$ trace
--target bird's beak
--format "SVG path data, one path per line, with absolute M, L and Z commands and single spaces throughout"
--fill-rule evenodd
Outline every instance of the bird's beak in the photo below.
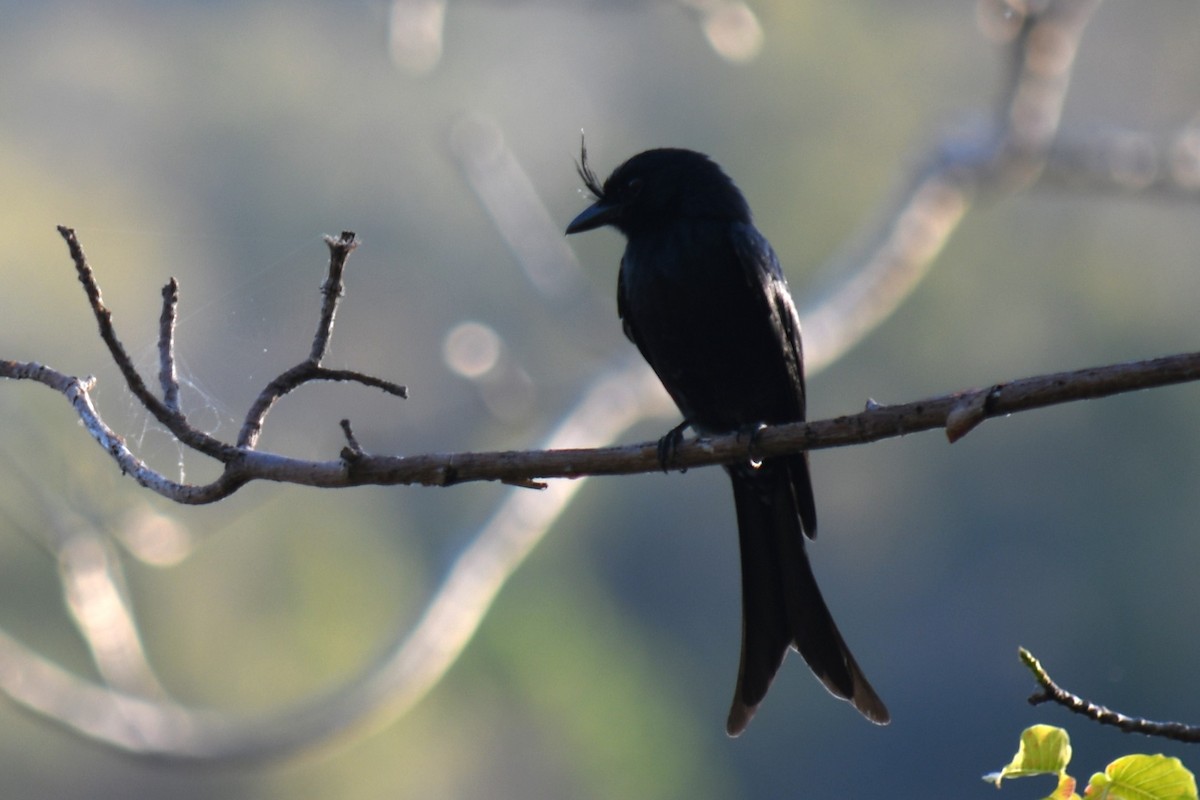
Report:
M 620 205 L 609 203 L 601 199 L 597 201 L 575 217 L 567 227 L 565 233 L 570 234 L 592 230 L 606 225 L 615 223 L 620 213 Z

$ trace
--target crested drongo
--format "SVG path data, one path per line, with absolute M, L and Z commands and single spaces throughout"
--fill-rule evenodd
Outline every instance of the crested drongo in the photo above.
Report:
M 625 333 L 649 363 L 691 427 L 701 434 L 725 433 L 805 420 L 806 402 L 799 320 L 777 257 L 765 237 L 754 227 L 746 199 L 728 176 L 705 155 L 685 149 L 655 149 L 638 154 L 619 166 L 601 186 L 583 151 L 578 173 L 597 200 L 572 221 L 565 232 L 571 234 L 612 225 L 628 240 L 618 275 L 617 308 Z M 739 533 L 743 605 L 742 647 L 739 674 L 726 729 L 733 736 L 745 729 L 764 697 L 790 646 L 796 648 L 829 692 L 852 703 L 869 721 L 888 723 L 889 713 L 862 673 L 839 632 L 817 586 L 806 552 L 805 537 L 816 537 L 816 517 L 807 452 L 725 467 L 732 482 Z M 678 430 L 664 439 L 667 454 Z

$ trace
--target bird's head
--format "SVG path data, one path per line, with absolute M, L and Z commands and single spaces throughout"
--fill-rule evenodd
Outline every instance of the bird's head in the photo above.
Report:
M 597 200 L 570 223 L 565 232 L 571 234 L 611 225 L 627 236 L 668 226 L 679 221 L 707 219 L 743 222 L 750 222 L 750 211 L 741 193 L 729 177 L 708 156 L 691 150 L 668 148 L 649 150 L 634 156 L 615 169 L 602 186 L 587 162 L 587 152 L 584 146 L 578 166 L 579 175 Z

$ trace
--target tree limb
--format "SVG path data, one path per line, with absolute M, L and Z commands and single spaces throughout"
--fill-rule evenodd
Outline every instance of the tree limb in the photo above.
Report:
M 201 485 L 176 483 L 147 467 L 101 419 L 90 399 L 91 385 L 38 364 L 0 361 L 0 377 L 33 380 L 55 389 L 69 398 L 90 434 L 140 484 L 173 501 L 190 505 L 213 503 L 228 496 L 249 482 L 263 480 L 326 488 L 377 485 L 449 486 L 468 482 L 495 481 L 521 485 L 550 479 L 645 473 L 660 470 L 657 441 L 610 447 L 391 456 L 367 454 L 357 446 L 346 446 L 338 460 L 309 461 L 243 447 L 221 450 L 227 469 L 213 482 Z M 871 403 L 865 411 L 824 420 L 764 427 L 755 435 L 754 458 L 864 444 L 933 429 L 945 429 L 949 440 L 956 441 L 985 420 L 1055 405 L 1200 380 L 1200 353 L 1188 353 L 1011 380 L 982 389 L 970 389 L 894 405 Z M 749 441 L 738 432 L 683 442 L 675 452 L 671 467 L 682 469 L 741 462 L 750 458 Z
M 1074 713 L 1082 715 L 1098 723 L 1115 727 L 1126 733 L 1135 733 L 1169 739 L 1186 743 L 1200 743 L 1200 727 L 1177 722 L 1158 722 L 1142 718 L 1131 717 L 1096 704 L 1061 688 L 1053 681 L 1037 659 L 1026 648 L 1019 648 L 1019 656 L 1024 665 L 1030 670 L 1039 686 L 1039 691 L 1029 697 L 1028 701 L 1032 706 L 1052 701 Z

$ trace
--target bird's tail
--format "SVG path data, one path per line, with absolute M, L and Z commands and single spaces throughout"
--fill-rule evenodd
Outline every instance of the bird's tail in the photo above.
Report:
M 738 521 L 741 556 L 743 607 L 743 629 L 741 659 L 735 695 L 727 722 L 727 732 L 734 736 L 743 731 L 761 703 L 790 646 L 794 646 L 830 693 L 848 701 L 870 721 L 886 725 L 891 716 L 861 671 L 840 634 L 816 584 L 805 549 L 804 534 L 815 535 L 816 520 L 805 455 L 767 461 L 758 469 L 741 466 L 730 468 Z

